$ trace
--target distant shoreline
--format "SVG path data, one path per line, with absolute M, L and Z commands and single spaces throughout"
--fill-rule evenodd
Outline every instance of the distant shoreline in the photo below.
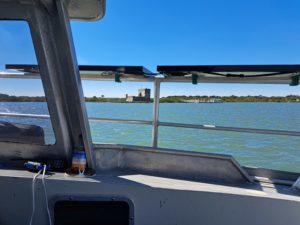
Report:
M 233 96 L 173 96 L 161 97 L 160 99 L 160 103 L 187 103 L 200 104 L 204 103 L 211 104 L 217 104 L 229 102 L 299 102 L 300 104 L 300 96 L 298 95 L 276 96 L 237 96 L 231 95 Z M 86 102 L 102 102 L 123 103 L 145 103 L 143 102 L 126 102 L 126 98 L 107 98 L 94 96 L 92 97 L 87 97 L 85 98 Z M 210 102 L 214 100 L 219 100 L 215 102 Z M 154 101 L 152 98 L 150 103 Z
M 215 99 L 219 99 L 222 103 L 231 102 L 272 102 L 291 102 L 300 103 L 300 95 L 274 96 L 236 96 L 232 96 L 169 96 L 160 98 L 160 103 L 175 103 L 204 104 L 202 103 L 211 104 L 221 104 L 218 102 L 209 102 L 209 100 Z M 0 94 L 0 102 L 44 102 L 46 101 L 45 97 L 41 96 L 13 96 L 4 94 Z M 93 96 L 94 97 L 85 97 L 85 102 L 120 103 L 146 103 L 144 102 L 126 102 L 126 98 L 109 98 Z M 150 103 L 154 101 L 152 98 Z

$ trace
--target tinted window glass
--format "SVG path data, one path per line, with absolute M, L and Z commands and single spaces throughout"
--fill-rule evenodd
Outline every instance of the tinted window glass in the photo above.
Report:
M 6 67 L 7 64 L 37 64 L 37 62 L 28 24 L 23 21 L 0 21 L 0 141 L 23 142 L 37 144 L 55 144 L 55 139 L 54 134 L 49 116 L 48 108 L 45 97 L 43 86 L 40 79 L 19 79 L 25 74 L 14 70 L 8 70 Z M 34 115 L 31 116 L 27 114 L 43 115 L 49 118 L 35 118 Z

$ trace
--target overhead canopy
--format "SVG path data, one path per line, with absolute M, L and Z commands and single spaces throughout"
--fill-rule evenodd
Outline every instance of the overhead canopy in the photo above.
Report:
M 80 72 L 92 73 L 92 72 L 100 74 L 118 73 L 122 74 L 141 75 L 149 75 L 154 74 L 143 66 L 115 66 L 95 65 L 79 65 L 79 68 Z M 5 66 L 7 70 L 15 70 L 20 72 L 31 73 L 40 73 L 38 65 L 22 64 L 6 64 Z
M 158 66 L 157 69 L 160 74 L 155 74 L 148 70 L 142 66 L 113 66 L 91 65 L 80 65 L 79 67 L 81 78 L 84 80 L 111 80 L 120 81 L 120 78 L 130 81 L 150 81 L 156 78 L 159 78 L 161 82 L 191 82 L 195 84 L 198 83 L 242 83 L 265 84 L 289 84 L 294 86 L 299 84 L 300 69 L 300 65 L 241 65 L 191 66 Z M 11 64 L 7 64 L 6 69 L 14 70 L 19 72 L 23 72 L 28 78 L 39 77 L 40 72 L 37 65 Z M 11 74 L 10 76 L 4 75 L 7 77 L 13 78 Z
M 180 77 L 193 77 L 199 82 L 226 83 L 271 83 L 299 85 L 300 65 L 296 64 L 297 65 L 202 65 L 180 66 L 158 66 L 157 71 L 164 75 L 168 77 L 176 77 L 179 81 Z
M 80 73 L 82 79 L 87 80 L 115 80 L 120 82 L 120 78 L 134 81 L 145 80 L 154 77 L 154 74 L 143 66 L 115 66 L 93 65 L 79 65 L 79 69 Z M 31 74 L 27 77 L 31 78 L 35 76 L 39 77 L 39 73 L 40 73 L 38 65 L 18 64 L 6 64 L 6 69 L 21 72 L 27 74 Z M 11 79 L 14 76 L 10 75 Z M 20 75 L 17 76 L 21 78 Z
M 5 67 L 5 69 L 10 70 L 14 70 L 19 72 L 30 73 L 37 73 L 37 74 L 39 73 L 39 69 L 38 65 L 24 64 L 6 64 Z

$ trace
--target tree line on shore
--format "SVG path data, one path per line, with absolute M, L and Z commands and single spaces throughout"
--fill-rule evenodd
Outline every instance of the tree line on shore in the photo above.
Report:
M 15 96 L 4 94 L 0 94 L 0 102 L 45 102 L 45 97 L 43 96 Z
M 229 96 L 214 96 L 216 95 L 208 96 L 205 95 L 201 96 L 197 96 L 175 95 L 173 96 L 161 97 L 160 100 L 161 103 L 179 103 L 189 101 L 194 101 L 207 102 L 213 99 L 218 99 L 224 102 L 300 102 L 300 95 L 275 96 L 264 96 L 260 95 L 256 96 L 237 96 L 233 95 Z M 0 102 L 45 102 L 45 96 L 13 96 L 5 94 L 0 94 Z M 85 97 L 86 102 L 109 102 L 122 103 L 126 103 L 126 98 L 109 98 L 93 96 L 94 97 Z
M 299 102 L 300 100 L 300 96 L 298 95 L 277 96 L 264 96 L 260 95 L 256 96 L 237 96 L 233 95 L 229 96 L 217 96 L 211 95 L 213 96 L 169 96 L 160 98 L 160 102 L 166 102 L 166 103 L 191 101 L 195 100 L 196 101 L 204 102 L 208 102 L 211 100 L 215 100 L 217 99 L 222 101 L 223 102 Z

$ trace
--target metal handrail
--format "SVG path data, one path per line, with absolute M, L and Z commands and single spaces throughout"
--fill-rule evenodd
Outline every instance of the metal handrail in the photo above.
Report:
M 102 118 L 96 118 L 92 117 L 94 118 L 89 118 L 89 121 L 92 122 L 105 122 L 120 123 L 137 124 L 147 125 L 151 125 L 154 123 L 151 121 L 139 120 L 135 120 L 119 119 Z
M 234 132 L 252 133 L 263 134 L 279 135 L 290 136 L 300 136 L 300 132 L 295 131 L 275 130 L 263 129 L 249 128 L 229 127 L 224 126 L 208 125 L 185 124 L 180 123 L 160 122 L 159 121 L 159 126 L 179 127 L 184 128 L 200 129 L 209 130 L 227 131 Z
M 33 114 L 29 114 L 17 113 L 8 113 L 2 112 L 1 111 L 0 116 L 16 117 L 29 118 L 33 118 L 48 119 L 50 118 L 50 115 Z
M 300 132 L 294 131 L 277 130 L 261 129 L 249 128 L 231 127 L 211 125 L 189 124 L 181 123 L 161 122 L 157 121 L 157 127 L 160 126 L 172 127 L 189 128 L 193 129 L 212 130 L 224 131 L 237 132 L 249 133 L 266 134 L 276 135 L 291 136 L 295 136 L 299 137 L 300 136 Z M 153 125 L 154 123 L 153 121 L 141 120 L 118 119 L 103 118 L 99 118 L 91 117 L 89 119 L 90 122 L 104 122 L 121 123 L 132 124 L 149 125 Z M 16 113 L 0 113 L 0 116 L 18 117 L 29 118 L 49 119 L 51 117 L 48 115 L 26 114 Z

